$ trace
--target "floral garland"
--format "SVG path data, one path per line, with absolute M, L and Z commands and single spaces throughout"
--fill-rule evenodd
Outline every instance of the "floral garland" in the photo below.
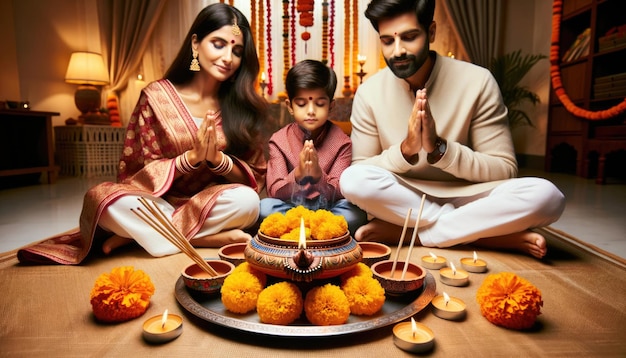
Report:
M 283 76 L 281 77 L 285 83 L 286 75 L 290 67 L 289 58 L 290 49 L 289 44 L 289 21 L 290 17 L 289 12 L 289 0 L 283 0 L 283 17 L 282 15 L 283 23 L 283 35 L 282 33 L 283 39 Z
M 296 11 L 295 0 L 293 0 L 291 5 L 291 56 L 292 65 L 293 67 L 296 63 L 296 17 L 295 15 Z
M 272 95 L 273 91 L 272 60 L 272 38 L 271 33 L 272 29 L 271 14 L 271 0 L 266 0 L 267 16 L 266 34 L 267 36 L 267 77 L 268 81 L 267 90 L 268 95 Z
M 251 17 L 250 22 L 252 39 L 253 39 L 255 46 L 255 48 L 259 48 L 258 47 L 260 40 L 258 37 L 257 30 L 257 17 L 258 15 L 256 7 L 256 0 L 254 0 L 250 2 L 251 10 Z
M 358 4 L 358 0 L 353 0 L 353 11 L 352 13 L 353 19 L 352 23 L 353 27 L 352 33 L 353 37 L 352 59 L 353 73 L 356 74 L 358 71 L 358 53 L 359 49 L 358 40 L 358 19 L 359 15 Z M 359 78 L 355 75 L 353 77 L 354 82 L 353 87 L 356 87 L 358 83 L 357 80 Z
M 301 33 L 301 37 L 305 42 L 305 54 L 307 51 L 307 41 L 311 38 L 311 34 L 308 30 L 308 27 L 312 27 L 314 23 L 314 18 L 313 14 L 314 8 L 314 0 L 298 0 L 297 10 L 299 13 L 299 24 L 304 27 L 305 27 L 305 31 Z
M 344 0 L 344 76 L 350 76 L 350 58 L 349 54 L 350 44 L 350 22 L 351 18 L 350 13 L 351 8 L 350 4 L 350 0 Z
M 329 4 L 327 1 L 323 1 L 322 6 L 322 61 L 324 64 L 328 64 L 328 19 L 329 21 L 328 8 Z
M 559 100 L 569 112 L 579 117 L 589 120 L 604 120 L 612 118 L 626 112 L 626 98 L 618 104 L 606 110 L 592 111 L 582 108 L 573 103 L 567 94 L 563 86 L 561 78 L 561 73 L 559 63 L 559 48 L 560 26 L 562 14 L 562 10 L 563 0 L 554 0 L 553 5 L 552 30 L 552 34 L 550 56 L 551 67 L 550 74 L 555 93 Z
M 259 0 L 258 7 L 258 27 L 257 27 L 259 35 L 258 50 L 258 54 L 261 74 L 265 71 L 265 42 L 261 40 L 263 36 L 263 30 L 265 26 L 265 12 L 263 0 Z M 258 0 L 253 0 L 256 1 Z
M 329 37 L 328 41 L 329 45 L 330 67 L 334 69 L 334 37 L 335 15 L 335 0 L 330 0 L 330 17 L 328 37 Z

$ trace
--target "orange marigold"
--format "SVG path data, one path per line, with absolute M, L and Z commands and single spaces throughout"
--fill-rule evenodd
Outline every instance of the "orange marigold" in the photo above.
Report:
M 241 271 L 240 272 L 232 273 L 225 279 L 222 287 L 221 288 L 221 300 L 226 309 L 234 313 L 247 313 L 254 310 L 256 307 L 258 296 L 263 288 L 258 278 L 249 272 Z
M 95 317 L 99 320 L 105 322 L 120 322 L 129 320 L 140 316 L 145 313 L 155 289 L 150 277 L 141 270 L 136 270 L 131 266 L 116 267 L 109 273 L 103 273 L 97 278 L 94 286 L 91 291 L 90 300 Z
M 369 266 L 361 262 L 360 262 L 348 271 L 344 273 L 340 276 L 342 287 L 345 283 L 345 281 L 351 277 L 356 276 L 360 276 L 373 277 L 373 275 L 372 271 Z
M 283 281 L 274 284 L 264 289 L 259 295 L 257 302 L 257 312 L 261 322 L 270 324 L 283 325 L 287 325 L 293 322 L 301 315 L 303 308 L 303 302 L 302 295 L 298 287 L 292 283 L 287 281 Z
M 260 225 L 259 230 L 263 233 L 271 237 L 279 237 L 285 233 L 290 231 L 289 226 L 289 222 L 287 218 L 280 212 L 276 212 L 271 214 L 264 219 Z
M 501 273 L 489 275 L 483 282 L 477 291 L 476 296 L 483 316 L 492 323 L 496 325 L 512 329 L 523 329 L 530 328 L 534 323 L 541 310 L 543 303 L 540 291 L 528 281 L 510 272 L 503 272 Z
M 347 279 L 341 288 L 345 294 L 350 305 L 350 310 L 352 314 L 359 315 L 372 315 L 378 312 L 383 306 L 385 302 L 385 292 L 378 280 L 370 276 L 361 275 L 357 275 Z
M 322 326 L 331 325 L 337 325 L 345 323 L 348 319 L 350 314 L 350 305 L 346 296 L 342 290 L 338 286 L 328 283 L 324 285 L 315 287 L 307 293 L 304 304 L 304 308 L 307 319 L 313 324 Z
M 265 273 L 258 270 L 253 267 L 247 262 L 244 262 L 240 264 L 236 266 L 236 267 L 231 274 L 237 272 L 248 272 L 257 277 L 262 285 L 264 288 L 267 282 L 267 276 Z

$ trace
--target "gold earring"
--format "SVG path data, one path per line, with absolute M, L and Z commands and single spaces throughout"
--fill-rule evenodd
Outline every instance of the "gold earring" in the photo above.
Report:
M 200 67 L 199 62 L 197 58 L 198 57 L 198 53 L 196 50 L 192 49 L 192 54 L 193 58 L 189 67 L 190 71 L 192 71 L 196 72 L 200 71 Z

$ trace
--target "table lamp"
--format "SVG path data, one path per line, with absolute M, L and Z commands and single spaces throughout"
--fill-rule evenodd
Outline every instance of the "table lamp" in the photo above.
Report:
M 95 87 L 109 84 L 109 76 L 104 64 L 103 58 L 100 54 L 89 52 L 74 52 L 71 56 L 65 78 L 66 83 L 78 84 L 79 86 L 75 93 L 75 103 L 77 107 L 83 115 L 92 112 L 96 112 L 100 109 L 101 99 L 100 87 Z

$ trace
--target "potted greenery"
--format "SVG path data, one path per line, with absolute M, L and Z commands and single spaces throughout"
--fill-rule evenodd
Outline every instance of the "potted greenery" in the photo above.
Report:
M 489 69 L 499 85 L 502 95 L 504 103 L 508 109 L 509 122 L 511 127 L 521 126 L 525 125 L 534 126 L 531 120 L 527 114 L 518 107 L 523 103 L 529 101 L 534 105 L 540 102 L 539 96 L 524 86 L 520 86 L 519 83 L 537 62 L 548 57 L 544 55 L 522 55 L 520 50 L 519 50 L 493 58 Z

